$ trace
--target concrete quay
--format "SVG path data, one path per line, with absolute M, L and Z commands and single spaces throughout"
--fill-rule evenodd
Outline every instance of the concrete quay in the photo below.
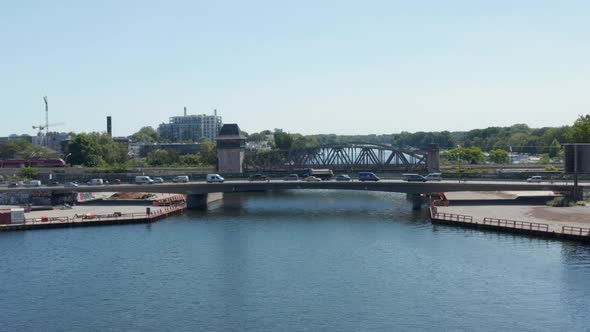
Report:
M 552 193 L 544 192 L 519 193 L 503 192 L 470 193 L 453 193 L 447 195 L 449 206 L 430 207 L 430 216 L 433 223 L 445 224 L 466 227 L 530 235 L 550 238 L 575 240 L 590 243 L 590 206 L 558 207 L 549 207 L 543 202 L 551 198 Z

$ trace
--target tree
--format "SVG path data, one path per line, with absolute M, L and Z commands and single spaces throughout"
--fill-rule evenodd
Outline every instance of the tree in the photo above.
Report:
M 201 164 L 201 160 L 198 154 L 187 154 L 189 155 L 184 155 L 180 156 L 179 161 L 180 164 L 188 166 L 197 166 Z
M 70 141 L 66 149 L 66 154 L 72 153 L 68 161 L 73 165 L 82 165 L 90 167 L 104 166 L 108 165 L 121 164 L 126 162 L 128 158 L 128 152 L 125 145 L 114 142 L 108 134 L 104 133 L 81 133 L 75 135 Z
M 178 163 L 180 159 L 179 155 L 176 151 L 159 149 L 154 151 L 149 152 L 146 159 L 148 164 L 152 166 L 169 166 Z
M 580 116 L 575 122 L 572 127 L 571 127 L 566 131 L 565 136 L 569 143 L 590 143 L 590 115 L 586 115 L 584 116 Z
M 287 133 L 281 132 L 279 133 L 275 133 L 274 136 L 275 145 L 280 149 L 287 150 L 291 148 L 293 141 L 293 140 L 292 136 Z
M 38 169 L 30 167 L 25 167 L 20 170 L 19 175 L 24 178 L 30 179 L 34 179 L 38 177 L 39 173 Z
M 200 149 L 199 155 L 200 159 L 200 162 L 205 165 L 216 165 L 217 163 L 217 153 L 216 146 L 206 138 L 204 138 L 200 140 L 201 147 L 200 145 Z
M 496 149 L 489 152 L 488 160 L 493 163 L 498 164 L 508 164 L 509 162 L 509 155 L 507 151 L 502 149 Z
M 541 155 L 539 160 L 538 163 L 541 164 L 545 165 L 550 163 L 551 161 L 549 156 L 550 155 L 546 153 Z
M 155 129 L 150 126 L 146 126 L 144 127 L 143 127 L 137 132 L 130 136 L 129 138 L 132 142 L 153 143 L 160 142 L 163 140 L 162 139 L 159 135 Z
M 555 138 L 551 143 L 549 149 L 549 156 L 552 158 L 554 158 L 558 156 L 561 150 L 561 145 Z
M 481 149 L 476 147 L 472 148 L 459 147 L 451 150 L 447 151 L 441 153 L 441 158 L 446 161 L 453 163 L 461 163 L 478 164 L 482 164 L 485 160 L 485 156 L 481 150 Z

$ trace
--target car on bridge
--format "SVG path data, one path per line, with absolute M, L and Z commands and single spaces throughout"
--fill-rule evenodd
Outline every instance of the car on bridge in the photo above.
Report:
M 358 177 L 359 181 L 379 181 L 380 179 L 378 176 L 371 172 L 359 172 Z
M 265 181 L 267 180 L 267 176 L 263 174 L 258 173 L 249 177 L 249 181 Z
M 309 176 L 305 177 L 305 181 L 310 182 L 316 182 L 323 181 L 319 178 L 317 177 L 310 175 L 312 176 Z
M 164 181 L 162 177 L 156 177 L 153 179 L 153 183 L 164 183 Z
M 413 173 L 404 173 L 406 174 L 402 174 L 402 179 L 408 182 L 426 182 L 428 179 L 425 177 L 419 174 Z
M 350 181 L 352 180 L 350 176 L 346 174 L 340 174 L 336 176 L 336 181 Z
M 296 174 L 291 174 L 287 175 L 284 179 L 286 181 L 297 181 L 299 180 L 299 176 Z
M 540 176 L 533 176 L 529 178 L 528 177 L 527 182 L 532 183 L 538 183 L 542 182 L 542 177 Z

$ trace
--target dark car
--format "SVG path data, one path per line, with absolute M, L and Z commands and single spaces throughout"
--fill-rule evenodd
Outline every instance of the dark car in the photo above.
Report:
M 58 186 L 61 184 L 57 181 L 52 181 L 48 183 L 47 186 Z
M 255 174 L 251 176 L 250 176 L 249 180 L 252 181 L 265 181 L 267 180 L 267 176 L 263 174 Z
M 121 184 L 123 182 L 119 179 L 113 179 L 111 183 L 115 185 Z

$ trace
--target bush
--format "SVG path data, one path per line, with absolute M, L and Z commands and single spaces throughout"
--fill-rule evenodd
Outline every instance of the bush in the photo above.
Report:
M 557 197 L 553 199 L 546 204 L 552 207 L 567 207 L 574 206 L 575 203 L 576 202 L 566 197 Z

